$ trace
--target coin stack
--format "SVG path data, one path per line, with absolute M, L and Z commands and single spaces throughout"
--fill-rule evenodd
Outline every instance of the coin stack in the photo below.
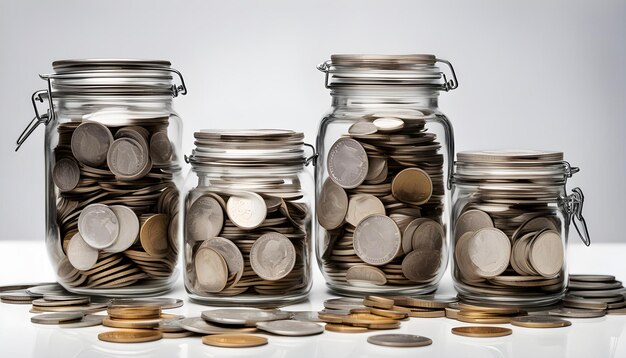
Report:
M 310 209 L 304 199 L 304 193 L 298 176 L 304 167 L 303 134 L 285 130 L 257 130 L 253 131 L 203 131 L 195 133 L 196 148 L 189 160 L 198 178 L 197 187 L 191 190 L 186 197 L 185 242 L 185 283 L 188 290 L 200 297 L 232 296 L 245 294 L 275 296 L 304 295 L 310 286 L 309 253 Z
M 350 290 L 375 291 L 382 286 L 427 286 L 435 281 L 445 266 L 445 252 L 446 237 L 442 222 L 444 195 L 443 165 L 444 159 L 436 134 L 429 132 L 426 126 L 427 121 L 435 119 L 435 115 L 424 111 L 404 110 L 392 112 L 369 113 L 358 119 L 349 129 L 347 134 L 336 141 L 329 150 L 326 160 L 328 178 L 324 182 L 317 200 L 317 219 L 323 230 L 322 258 L 324 275 L 331 284 L 352 286 Z
M 584 274 L 573 274 L 568 276 L 570 280 L 567 293 L 562 302 L 563 308 L 550 311 L 549 314 L 557 316 L 562 316 L 576 318 L 587 318 L 600 317 L 606 314 L 626 314 L 626 291 L 621 282 L 616 280 L 614 276 L 610 275 Z
M 135 119 L 131 117 L 123 121 L 123 125 L 107 126 L 95 121 L 75 121 L 59 124 L 59 142 L 54 150 L 55 162 L 51 177 L 58 190 L 56 218 L 61 239 L 57 265 L 57 275 L 64 285 L 75 288 L 104 289 L 120 288 L 150 279 L 156 284 L 171 277 L 175 266 L 178 249 L 177 237 L 178 219 L 178 191 L 174 183 L 174 177 L 180 170 L 175 157 L 174 148 L 167 135 L 168 118 L 145 118 Z
M 477 301 L 481 296 L 520 297 L 543 297 L 550 294 L 560 295 L 565 289 L 564 273 L 565 245 L 562 236 L 562 224 L 558 206 L 559 192 L 563 188 L 564 168 L 562 152 L 463 152 L 458 154 L 456 179 L 458 198 L 454 211 L 459 213 L 453 222 L 454 250 L 454 269 L 455 283 L 462 295 L 468 293 Z

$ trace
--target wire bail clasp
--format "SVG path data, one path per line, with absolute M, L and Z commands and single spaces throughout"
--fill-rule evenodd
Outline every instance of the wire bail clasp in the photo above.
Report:
M 35 114 L 35 116 L 29 123 L 23 131 L 18 138 L 16 142 L 16 147 L 15 151 L 18 151 L 22 145 L 26 140 L 35 130 L 40 124 L 48 125 L 55 117 L 51 99 L 49 95 L 49 90 L 40 90 L 33 93 L 31 97 L 31 100 Z M 49 102 L 49 106 L 45 114 L 40 114 L 39 110 L 37 106 L 37 102 L 44 103 L 43 95 L 46 94 Z

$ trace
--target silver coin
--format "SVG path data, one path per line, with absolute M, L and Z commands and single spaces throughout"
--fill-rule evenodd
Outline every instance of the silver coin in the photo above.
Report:
M 107 155 L 107 163 L 110 171 L 117 177 L 124 180 L 135 180 L 145 176 L 148 172 L 151 166 L 150 158 L 144 147 L 141 143 L 131 138 L 123 137 L 114 141 L 111 145 Z
M 45 298 L 37 299 L 32 302 L 33 307 L 63 307 L 77 305 L 83 305 L 91 303 L 89 297 L 84 298 L 80 298 L 71 300 L 65 300 L 61 301 L 57 300 L 46 300 Z
M 170 333 L 184 331 L 185 329 L 181 327 L 180 323 L 185 318 L 174 318 L 172 319 L 164 319 L 159 322 L 159 324 L 158 329 L 163 332 L 172 332 Z
M 398 254 L 401 248 L 401 233 L 396 223 L 389 217 L 382 215 L 372 215 L 362 220 L 355 229 L 354 234 L 354 249 L 358 257 L 365 262 L 372 265 L 378 266 L 386 264 L 392 261 Z
M 223 257 L 227 264 L 229 277 L 235 277 L 231 284 L 231 286 L 235 285 L 242 277 L 244 270 L 244 259 L 242 254 L 238 247 L 231 241 L 220 237 L 213 237 L 204 241 L 199 248 L 199 250 L 205 247 L 213 249 Z
M 96 264 L 99 255 L 98 250 L 86 243 L 80 233 L 76 233 L 69 242 L 67 250 L 67 257 L 71 265 L 78 270 L 89 270 Z
M 460 215 L 455 224 L 455 238 L 458 239 L 462 235 L 467 232 L 475 232 L 481 229 L 486 228 L 493 228 L 494 226 L 493 222 L 490 216 L 486 213 L 482 211 L 473 209 L 475 210 L 469 210 Z
M 295 248 L 292 243 L 285 235 L 275 232 L 270 232 L 261 236 L 255 241 L 250 250 L 250 264 L 254 272 L 260 277 L 266 280 L 273 281 L 278 280 L 286 276 L 293 270 L 296 259 L 296 255 Z
M 372 344 L 384 346 L 397 347 L 418 347 L 427 346 L 432 344 L 432 340 L 429 338 L 421 336 L 408 334 L 381 334 L 368 337 L 367 341 Z
M 511 246 L 509 238 L 500 230 L 493 228 L 485 228 L 477 231 L 467 243 L 467 252 L 470 262 L 476 267 L 476 273 L 482 277 L 494 277 L 499 275 L 506 270 L 510 262 Z
M 312 322 L 322 322 L 322 321 L 319 317 L 319 311 L 291 311 L 288 313 L 291 313 L 291 318 L 294 320 Z
M 422 250 L 414 250 L 404 257 L 402 264 L 402 272 L 406 278 L 414 282 L 426 282 L 434 278 L 442 265 L 441 254 L 439 250 L 434 250 L 424 249 Z
M 411 235 L 411 246 L 412 250 L 442 250 L 445 234 L 443 227 L 436 221 L 429 219 L 425 219 L 420 222 Z
M 59 324 L 65 322 L 79 321 L 83 318 L 84 314 L 79 312 L 58 312 L 54 313 L 49 313 L 37 315 L 31 317 L 31 322 L 39 324 Z
M 346 273 L 346 280 L 350 285 L 355 286 L 381 286 L 387 284 L 387 279 L 385 274 L 383 271 L 376 267 L 365 265 L 357 265 L 349 268 Z
M 374 134 L 378 131 L 378 129 L 374 123 L 367 121 L 358 121 L 360 122 L 356 122 L 349 127 L 348 132 L 351 135 L 358 136 Z
M 153 134 L 150 139 L 150 156 L 153 162 L 153 164 L 160 165 L 169 163 L 172 157 L 173 153 L 173 148 L 166 131 L 160 131 Z
M 111 305 L 119 307 L 125 306 L 129 307 L 136 306 L 159 306 L 163 309 L 171 309 L 175 308 L 182 307 L 184 303 L 183 300 L 175 298 L 157 297 L 153 298 L 116 298 L 111 301 Z
M 225 308 L 221 309 L 202 311 L 202 318 L 207 321 L 221 324 L 247 326 L 255 327 L 258 322 L 281 320 L 289 319 L 291 315 L 287 312 L 276 310 L 264 310 L 248 308 Z
M 49 301 L 65 301 L 82 300 L 86 300 L 88 304 L 90 300 L 89 296 L 67 295 L 63 295 L 50 293 L 51 294 L 44 294 L 43 296 L 44 300 Z
M 586 274 L 570 274 L 568 278 L 572 281 L 585 282 L 611 282 L 615 281 L 616 277 L 612 275 L 608 275 Z
M 558 232 L 551 230 L 545 230 L 535 237 L 530 248 L 529 260 L 535 271 L 542 276 L 550 278 L 556 276 L 562 270 L 564 262 L 564 244 L 560 234 Z
M 27 289 L 30 294 L 37 295 L 42 297 L 48 294 L 62 295 L 69 294 L 62 286 L 57 283 L 42 283 L 40 284 L 35 284 Z
M 561 309 L 550 310 L 548 313 L 549 315 L 556 316 L 572 318 L 593 318 L 602 317 L 606 315 L 606 310 L 591 310 L 587 309 L 565 308 L 559 308 Z
M 330 178 L 338 185 L 346 189 L 351 189 L 357 187 L 364 181 L 368 171 L 368 159 L 367 154 L 360 143 L 354 139 L 344 138 L 340 138 L 331 147 L 328 155 L 327 168 Z
M 74 156 L 78 161 L 88 166 L 94 167 L 98 167 L 104 164 L 107 160 L 107 154 L 110 146 L 113 141 L 113 137 L 108 128 L 101 124 L 96 122 L 83 122 L 73 131 L 71 139 L 71 149 Z
M 405 123 L 402 119 L 391 117 L 382 117 L 374 120 L 373 123 L 379 131 L 384 132 L 394 132 L 399 130 L 403 128 Z
M 63 322 L 59 324 L 59 327 L 64 328 L 81 328 L 88 327 L 97 326 L 101 325 L 103 320 L 108 316 L 104 315 L 96 315 L 86 314 L 80 321 L 68 323 Z
M 197 251 L 193 259 L 193 263 L 195 270 L 196 282 L 204 291 L 211 292 L 220 292 L 225 288 L 228 280 L 228 267 L 226 261 L 217 251 L 205 247 Z
M 337 310 L 342 310 L 349 311 L 352 309 L 357 309 L 366 308 L 363 304 L 363 298 L 340 297 L 342 298 L 334 298 L 328 299 L 324 301 L 324 306 L 326 309 Z
M 369 216 L 374 214 L 385 215 L 385 208 L 383 204 L 376 196 L 369 194 L 358 194 L 350 196 L 347 212 L 345 218 L 346 222 L 356 227 L 360 221 Z
M 618 281 L 608 282 L 594 282 L 580 281 L 570 280 L 568 288 L 571 290 L 606 290 L 622 288 L 622 282 Z
M 75 160 L 68 158 L 62 158 L 55 163 L 52 173 L 52 178 L 56 186 L 62 191 L 70 191 L 77 187 L 80 180 L 80 169 L 78 165 Z
M 257 193 L 241 191 L 234 194 L 229 198 L 226 204 L 226 210 L 229 218 L 237 227 L 244 229 L 253 229 L 259 226 L 265 220 L 267 213 L 267 208 L 264 199 Z
M 316 212 L 319 223 L 321 226 L 328 230 L 333 230 L 339 227 L 344 221 L 348 208 L 348 197 L 344 189 L 331 180 L 327 178 L 324 183 L 321 190 Z
M 78 219 L 78 228 L 82 237 L 88 245 L 96 249 L 104 249 L 114 244 L 118 236 L 120 228 L 118 219 L 114 212 L 104 204 L 91 204 L 84 208 L 81 212 Z
M 293 320 L 280 320 L 276 321 L 257 322 L 256 327 L 264 331 L 283 336 L 306 336 L 319 334 L 324 332 L 324 326 L 313 322 L 309 322 Z
M 240 333 L 245 333 L 254 332 L 257 328 L 233 328 L 215 325 L 208 322 L 204 319 L 200 317 L 189 317 L 191 318 L 186 318 L 180 321 L 179 324 L 183 329 L 193 332 L 206 335 L 215 334 Z
M 116 253 L 122 252 L 128 249 L 136 242 L 139 235 L 140 225 L 138 217 L 132 209 L 122 205 L 113 205 L 108 207 L 110 208 L 118 219 L 120 229 L 117 238 L 113 244 L 102 251 Z
M 224 214 L 220 203 L 213 197 L 209 195 L 203 195 L 194 201 L 187 212 L 186 223 L 187 236 L 194 241 L 199 241 L 218 236 L 222 229 L 224 222 Z

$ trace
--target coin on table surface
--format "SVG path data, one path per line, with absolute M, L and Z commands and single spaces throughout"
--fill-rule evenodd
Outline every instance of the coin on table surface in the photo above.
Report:
M 538 315 L 534 316 L 522 316 L 513 318 L 511 322 L 512 325 L 529 328 L 557 328 L 569 326 L 571 325 L 571 322 L 554 316 L 544 315 Z
M 506 336 L 512 334 L 512 330 L 508 328 L 488 326 L 468 326 L 464 327 L 455 327 L 451 329 L 451 332 L 456 335 L 471 337 L 487 338 L 492 337 L 497 337 Z
M 399 118 L 391 117 L 381 117 L 374 120 L 373 123 L 380 132 L 394 132 L 402 129 L 405 124 L 403 120 Z
M 135 180 L 143 177 L 149 172 L 152 164 L 150 160 L 149 154 L 141 143 L 131 138 L 123 137 L 114 141 L 109 148 L 107 156 L 107 164 L 111 172 L 118 178 L 122 180 Z
M 390 262 L 397 256 L 400 251 L 402 242 L 400 230 L 394 220 L 384 215 L 372 215 L 362 220 L 355 229 L 353 241 L 354 249 L 358 257 L 365 262 L 372 265 L 378 266 L 386 264 Z
M 111 302 L 111 306 L 122 307 L 149 306 L 159 306 L 163 309 L 169 309 L 181 307 L 184 303 L 183 300 L 175 298 L 159 297 L 147 297 L 143 298 L 114 298 Z
M 368 171 L 368 157 L 362 145 L 357 140 L 346 138 L 340 138 L 330 148 L 327 160 L 327 168 L 330 178 L 338 185 L 345 189 L 349 189 L 356 188 L 364 181 Z
M 324 329 L 322 325 L 312 322 L 308 322 L 292 320 L 277 320 L 279 321 L 257 322 L 256 327 L 264 331 L 279 335 L 288 336 L 308 336 L 323 333 Z
M 343 297 L 338 298 L 334 298 L 328 299 L 324 301 L 324 306 L 326 309 L 341 310 L 346 310 L 348 311 L 355 308 L 364 308 L 363 302 L 363 298 Z
M 601 301 L 592 299 L 578 298 L 574 296 L 567 296 L 562 299 L 562 304 L 564 307 L 585 309 L 600 310 L 606 310 L 608 307 L 608 303 Z M 625 297 L 620 295 L 622 301 Z
M 118 319 L 159 319 L 161 315 L 161 306 L 134 306 L 130 307 L 126 306 L 117 306 L 111 305 L 107 310 L 107 312 L 111 318 Z
M 254 347 L 264 345 L 268 343 L 267 338 L 259 336 L 243 334 L 218 334 L 214 335 L 210 335 L 202 337 L 202 342 L 207 345 L 219 347 L 230 348 L 239 348 Z
M 621 281 L 605 282 L 590 282 L 570 280 L 568 287 L 570 290 L 607 290 L 619 288 L 622 288 L 623 286 Z
M 197 251 L 194 258 L 195 271 L 197 283 L 207 292 L 220 292 L 225 288 L 228 280 L 228 267 L 226 262 L 221 254 L 214 250 L 209 248 L 204 248 Z
M 113 141 L 113 137 L 109 129 L 100 123 L 94 122 L 83 122 L 73 131 L 71 139 L 71 148 L 73 156 L 80 162 L 91 167 L 98 167 L 104 164 L 107 159 L 107 154 L 110 146 Z
M 104 249 L 102 251 L 113 253 L 117 253 L 125 251 L 135 243 L 139 235 L 140 225 L 138 217 L 132 209 L 122 205 L 113 205 L 109 207 L 115 214 L 119 222 L 119 232 L 116 241 L 110 246 Z
M 468 210 L 461 214 L 457 220 L 454 228 L 455 232 L 455 238 L 458 240 L 464 233 L 469 232 L 475 232 L 481 229 L 486 228 L 493 228 L 494 226 L 493 221 L 490 216 L 486 213 L 480 210 L 472 209 L 473 210 Z
M 70 323 L 63 322 L 59 324 L 59 327 L 64 328 L 81 328 L 88 327 L 97 326 L 101 325 L 103 320 L 107 316 L 103 315 L 95 315 L 87 314 L 80 321 L 68 322 Z
M 348 208 L 348 197 L 344 189 L 331 180 L 327 178 L 323 184 L 316 210 L 318 220 L 321 226 L 328 230 L 334 230 L 343 224 Z
M 327 323 L 325 326 L 325 330 L 328 331 L 342 333 L 362 333 L 367 332 L 369 331 L 368 327 L 347 325 L 334 323 Z
M 66 191 L 70 191 L 74 189 L 78 184 L 80 180 L 80 169 L 76 161 L 70 158 L 63 158 L 55 162 L 52 174 L 52 178 L 55 184 L 62 192 Z
M 264 199 L 258 194 L 251 192 L 239 191 L 230 196 L 226 204 L 226 209 L 228 217 L 237 227 L 244 229 L 253 229 L 262 224 L 267 215 L 267 207 Z
M 126 329 L 122 330 L 109 331 L 98 334 L 98 339 L 102 341 L 110 342 L 115 343 L 137 343 L 154 341 L 159 340 L 163 337 L 162 333 L 157 330 L 149 329 Z
M 221 231 L 224 224 L 224 214 L 221 205 L 213 196 L 207 195 L 203 195 L 194 201 L 187 212 L 186 219 L 186 228 L 187 234 L 192 241 L 200 241 L 217 236 L 218 236 Z
M 421 336 L 408 334 L 380 334 L 378 335 L 374 335 L 367 338 L 368 343 L 382 346 L 399 347 L 418 347 L 427 346 L 432 344 L 432 340 L 429 338 Z
M 586 274 L 570 274 L 569 277 L 570 281 L 587 282 L 610 282 L 615 281 L 615 276 L 609 275 Z
M 349 268 L 346 273 L 346 280 L 350 285 L 357 286 L 380 286 L 385 285 L 387 281 L 385 273 L 381 270 L 379 268 L 367 265 L 357 265 Z
M 172 157 L 173 153 L 173 148 L 166 131 L 160 131 L 155 133 L 151 135 L 149 146 L 150 156 L 154 164 L 159 165 L 165 164 L 169 163 Z
M 312 322 L 323 322 L 319 317 L 319 311 L 292 311 L 288 312 L 291 314 L 291 319 L 299 321 Z
M 392 182 L 392 193 L 395 198 L 402 202 L 414 205 L 422 205 L 430 200 L 433 190 L 433 184 L 429 175 L 423 170 L 416 168 L 407 168 L 396 174 Z
M 551 230 L 546 230 L 537 235 L 531 244 L 529 258 L 532 266 L 536 272 L 545 277 L 554 277 L 562 270 L 564 261 L 564 251 L 563 242 L 561 236 L 558 232 Z
M 168 230 L 170 221 L 170 217 L 166 214 L 153 214 L 143 224 L 140 230 L 140 239 L 141 245 L 146 252 L 151 256 L 159 257 L 167 255 L 170 251 L 168 240 Z
M 238 247 L 231 241 L 220 237 L 214 237 L 207 239 L 200 245 L 199 249 L 206 247 L 214 250 L 222 256 L 227 264 L 229 277 L 234 276 L 234 280 L 230 285 L 235 285 L 242 277 L 244 270 L 244 259 L 242 254 Z
M 561 308 L 559 309 L 555 309 L 548 312 L 549 315 L 570 318 L 593 318 L 602 317 L 606 315 L 606 310 L 575 309 L 577 308 Z
M 195 333 L 204 334 L 211 334 L 234 333 L 249 333 L 257 331 L 256 327 L 234 327 L 220 326 L 206 322 L 203 318 L 199 317 L 192 317 L 183 319 L 179 323 L 180 327 L 184 329 Z
M 90 300 L 87 296 L 86 298 L 80 298 L 72 300 L 49 300 L 41 298 L 37 299 L 32 302 L 33 307 L 60 307 L 80 305 L 90 304 Z
M 485 228 L 477 231 L 468 242 L 466 247 L 469 260 L 475 267 L 476 273 L 482 277 L 494 277 L 499 275 L 506 270 L 509 264 L 511 251 L 511 246 L 510 241 L 507 235 L 501 231 L 495 228 Z
M 349 197 L 348 209 L 345 218 L 346 222 L 356 227 L 360 221 L 369 216 L 374 214 L 385 215 L 385 208 L 383 204 L 376 196 L 369 194 L 356 194 Z
M 116 215 L 108 206 L 101 204 L 90 204 L 81 211 L 78 220 L 78 229 L 85 242 L 94 249 L 104 249 L 114 244 L 118 236 L 120 229 L 119 221 Z
M 73 267 L 79 270 L 88 270 L 96 264 L 99 255 L 98 250 L 87 244 L 80 233 L 76 233 L 69 242 L 67 250 L 67 256 L 70 263 Z
M 58 324 L 66 322 L 73 322 L 81 320 L 85 314 L 78 312 L 59 312 L 57 313 L 49 313 L 37 315 L 31 317 L 31 322 L 39 324 Z
M 438 250 L 423 249 L 425 250 L 414 250 L 405 256 L 402 262 L 402 274 L 408 279 L 414 282 L 425 282 L 430 280 L 437 275 L 439 269 L 442 265 L 441 252 Z
M 289 319 L 291 315 L 287 312 L 276 310 L 266 310 L 247 308 L 226 308 L 203 311 L 201 317 L 207 321 L 222 324 L 232 325 L 255 326 L 259 322 L 280 320 Z
M 254 272 L 260 277 L 266 280 L 273 281 L 278 280 L 286 276 L 291 272 L 295 265 L 296 257 L 296 251 L 291 241 L 286 236 L 276 232 L 270 232 L 261 236 L 255 241 L 250 250 L 250 264 Z
M 350 135 L 359 136 L 368 135 L 376 133 L 378 130 L 377 126 L 373 123 L 369 121 L 360 121 L 353 124 L 349 127 L 348 132 Z
M 406 296 L 396 296 L 392 297 L 396 305 L 421 308 L 436 309 L 442 309 L 447 308 L 454 303 L 458 302 L 458 298 L 455 296 L 449 296 L 441 295 L 435 294 L 437 295 L 430 295 L 420 296 L 419 298 Z

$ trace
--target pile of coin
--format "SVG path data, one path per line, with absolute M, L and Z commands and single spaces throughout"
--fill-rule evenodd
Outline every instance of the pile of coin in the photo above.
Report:
M 430 287 L 437 280 L 445 266 L 446 235 L 442 223 L 444 192 L 443 156 L 436 135 L 426 129 L 426 122 L 436 119 L 434 114 L 415 110 L 401 110 L 365 114 L 348 129 L 348 133 L 337 140 L 329 150 L 326 160 L 327 177 L 323 183 L 317 199 L 317 217 L 320 228 L 322 264 L 326 280 L 334 287 L 345 287 L 363 292 L 377 292 L 384 286 L 399 286 Z
M 306 201 L 299 177 L 304 167 L 303 134 L 284 130 L 260 130 L 256 131 L 203 131 L 195 133 L 196 145 L 190 160 L 198 179 L 198 185 L 188 193 L 185 203 L 185 286 L 198 298 L 257 294 L 278 297 L 303 296 L 310 287 L 309 255 L 310 209 Z
M 52 179 L 57 188 L 56 220 L 59 230 L 60 241 L 55 253 L 58 278 L 66 287 L 108 290 L 136 284 L 151 279 L 153 284 L 164 281 L 171 277 L 175 266 L 178 249 L 177 237 L 178 227 L 178 191 L 174 182 L 176 175 L 180 172 L 173 146 L 167 135 L 168 118 L 164 117 L 154 118 L 135 118 L 131 116 L 111 126 L 88 120 L 62 123 L 58 128 L 59 139 L 54 151 L 55 162 L 52 172 Z
M 538 297 L 553 297 L 556 301 L 566 288 L 563 272 L 565 256 L 565 243 L 561 234 L 563 225 L 559 211 L 560 193 L 563 189 L 565 167 L 561 152 L 460 152 L 458 156 L 456 178 L 458 197 L 454 210 L 456 214 L 453 223 L 455 284 L 461 295 L 474 298 L 489 296 L 525 297 L 531 300 Z
M 604 316 L 606 314 L 626 314 L 626 290 L 623 286 L 621 281 L 617 281 L 614 276 L 610 275 L 586 274 L 573 274 L 568 276 L 570 280 L 567 293 L 561 303 L 563 308 L 550 311 L 550 315 L 581 318 L 591 318 Z

